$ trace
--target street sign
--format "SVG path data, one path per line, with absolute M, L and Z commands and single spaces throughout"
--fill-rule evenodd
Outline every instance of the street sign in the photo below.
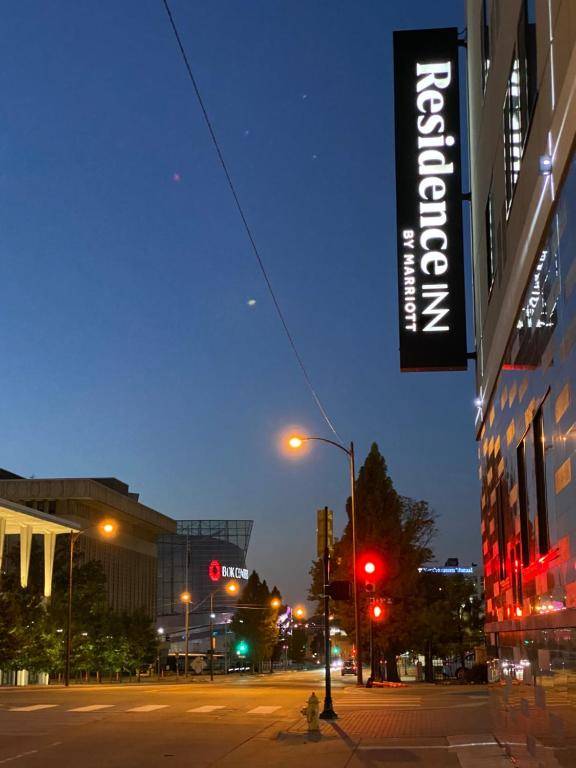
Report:
M 333 533 L 333 511 L 327 508 L 317 510 L 317 556 L 320 558 L 324 556 L 324 551 L 326 546 L 331 553 L 333 547 L 334 540 Z

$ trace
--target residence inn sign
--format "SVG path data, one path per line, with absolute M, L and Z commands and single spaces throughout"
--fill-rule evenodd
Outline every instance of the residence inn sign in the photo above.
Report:
M 400 361 L 402 371 L 451 370 L 465 369 L 467 364 L 462 227 L 462 209 L 457 28 L 394 32 L 395 122 Z

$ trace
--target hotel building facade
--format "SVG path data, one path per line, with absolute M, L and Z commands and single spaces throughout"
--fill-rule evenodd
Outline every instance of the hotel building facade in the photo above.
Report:
M 476 423 L 481 491 L 481 522 L 486 598 L 486 630 L 491 656 L 526 680 L 534 674 L 573 678 L 576 667 L 576 167 L 574 155 L 576 128 L 576 3 L 572 0 L 467 0 L 468 100 L 476 354 L 477 419 Z

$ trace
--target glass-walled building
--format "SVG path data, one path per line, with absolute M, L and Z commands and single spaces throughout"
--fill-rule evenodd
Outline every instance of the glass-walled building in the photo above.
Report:
M 468 0 L 468 64 L 474 284 L 477 363 L 477 428 L 481 506 L 481 523 L 486 594 L 486 631 L 492 656 L 517 678 L 549 680 L 565 692 L 576 683 L 576 164 L 573 152 L 576 133 L 576 18 L 573 0 Z
M 184 627 L 184 607 L 180 598 L 181 594 L 186 591 L 190 592 L 192 599 L 190 611 L 190 627 L 206 625 L 209 616 L 211 599 L 217 623 L 222 620 L 222 615 L 229 613 L 233 610 L 237 597 L 228 594 L 225 588 L 226 584 L 234 579 L 241 587 L 248 577 L 246 560 L 253 524 L 250 520 L 177 520 L 176 533 L 161 537 L 158 543 L 158 588 L 157 593 L 158 623 L 167 633 Z

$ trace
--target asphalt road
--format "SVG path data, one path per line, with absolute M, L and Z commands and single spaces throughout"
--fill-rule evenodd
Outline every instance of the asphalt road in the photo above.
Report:
M 420 685 L 397 689 L 357 689 L 353 677 L 334 677 L 334 706 L 340 718 L 334 723 L 324 723 L 319 741 L 309 739 L 300 710 L 313 690 L 322 695 L 323 679 L 320 671 L 216 679 L 213 683 L 108 685 L 62 688 L 0 689 L 0 764 L 24 768 L 46 768 L 72 766 L 81 768 L 183 766 L 198 768 L 210 766 L 323 768 L 366 766 L 416 766 L 430 768 L 468 768 L 473 765 L 509 766 L 493 736 L 488 692 L 485 687 L 448 688 Z M 489 762 L 470 762 L 472 754 L 475 760 L 484 756 Z

